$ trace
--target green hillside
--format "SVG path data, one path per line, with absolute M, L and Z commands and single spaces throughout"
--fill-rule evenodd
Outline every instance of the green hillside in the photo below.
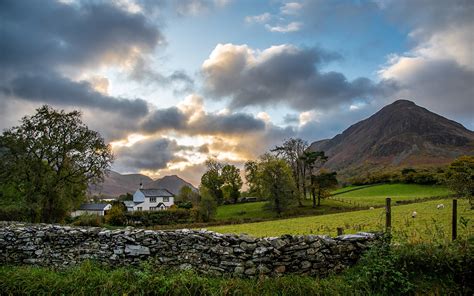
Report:
M 373 206 L 384 205 L 386 197 L 391 197 L 393 202 L 422 199 L 429 197 L 444 197 L 453 193 L 447 188 L 442 186 L 436 185 L 401 184 L 380 184 L 382 185 L 364 186 L 351 186 L 343 188 L 333 192 L 335 200 L 341 200 L 353 203 L 354 204 L 362 206 Z

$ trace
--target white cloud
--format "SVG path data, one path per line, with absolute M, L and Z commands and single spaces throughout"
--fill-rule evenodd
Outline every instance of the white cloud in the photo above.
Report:
M 300 22 L 292 22 L 286 25 L 280 25 L 272 26 L 268 24 L 265 25 L 266 29 L 271 32 L 286 33 L 294 32 L 299 31 L 302 27 L 303 24 Z
M 265 13 L 258 15 L 252 16 L 248 16 L 245 18 L 245 22 L 248 23 L 258 23 L 262 24 L 268 22 L 272 17 L 270 13 L 266 12 Z
M 300 3 L 296 2 L 289 2 L 287 3 L 286 3 L 282 6 L 281 6 L 280 10 L 282 14 L 291 15 L 295 15 L 299 13 L 303 7 L 304 6 Z

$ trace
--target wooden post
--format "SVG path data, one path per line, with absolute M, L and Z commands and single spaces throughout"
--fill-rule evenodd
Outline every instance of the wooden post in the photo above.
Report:
M 337 234 L 338 236 L 343 235 L 343 228 L 341 227 L 337 227 Z
M 391 198 L 386 198 L 386 232 L 389 233 L 391 232 Z
M 453 203 L 452 218 L 452 239 L 453 241 L 456 240 L 457 236 L 457 199 L 453 199 Z

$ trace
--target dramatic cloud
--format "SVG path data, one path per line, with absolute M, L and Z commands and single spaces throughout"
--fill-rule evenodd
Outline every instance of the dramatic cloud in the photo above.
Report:
M 296 109 L 301 110 L 316 108 L 327 109 L 355 99 L 363 99 L 391 92 L 395 86 L 387 81 L 376 83 L 363 77 L 349 81 L 342 73 L 334 72 L 321 72 L 318 67 L 337 59 L 341 59 L 340 55 L 317 48 L 301 49 L 291 45 L 273 46 L 263 51 L 256 51 L 245 45 L 219 44 L 203 64 L 202 69 L 206 91 L 217 99 L 224 97 L 231 97 L 231 107 L 242 107 L 252 105 L 267 105 L 283 102 Z
M 453 117 L 463 118 L 474 127 L 472 116 L 474 108 L 474 88 L 472 84 L 474 80 L 474 35 L 471 30 L 474 26 L 474 3 L 470 1 L 459 1 L 439 2 L 435 5 L 418 1 L 398 1 L 388 3 L 384 8 L 394 21 L 403 21 L 413 26 L 409 35 L 414 45 L 412 49 L 405 54 L 396 54 L 391 56 L 387 64 L 379 71 L 380 77 L 395 80 L 402 87 L 396 96 L 410 98 L 434 111 Z
M 158 170 L 167 167 L 167 164 L 175 158 L 175 154 L 180 148 L 176 141 L 163 138 L 155 139 L 154 138 L 136 142 L 138 143 L 130 147 L 125 146 L 114 149 L 117 159 L 114 166 L 117 168 L 125 169 L 124 168 L 136 170 Z

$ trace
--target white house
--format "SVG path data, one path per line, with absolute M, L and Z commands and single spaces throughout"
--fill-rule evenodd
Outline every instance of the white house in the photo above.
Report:
M 174 205 L 174 196 L 171 192 L 166 189 L 161 188 L 159 189 L 143 189 L 141 184 L 139 189 L 135 192 L 133 196 L 133 201 L 129 201 L 125 202 L 128 211 L 154 211 L 167 209 L 173 205 Z
M 104 203 L 98 204 L 90 203 L 86 203 L 81 205 L 79 209 L 71 213 L 71 217 L 76 217 L 85 214 L 93 214 L 101 216 L 104 216 L 106 211 L 110 210 L 113 206 L 110 204 L 102 204 Z

